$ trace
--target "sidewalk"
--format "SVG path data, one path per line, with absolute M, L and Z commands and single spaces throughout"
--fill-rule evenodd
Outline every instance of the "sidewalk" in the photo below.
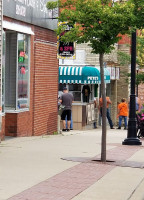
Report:
M 107 136 L 107 160 L 114 161 L 117 162 L 109 162 L 106 164 L 91 160 L 97 160 L 101 151 L 101 129 L 94 129 L 96 130 L 78 131 L 72 131 L 68 132 L 63 135 L 17 138 L 14 138 L 4 141 L 0 145 L 0 196 L 0 200 L 27 200 L 79 200 L 144 200 L 144 194 L 143 190 L 144 182 L 144 175 L 143 171 L 144 161 L 144 150 L 143 146 L 129 146 L 121 145 L 127 135 L 127 131 L 121 130 L 112 130 L 108 129 Z

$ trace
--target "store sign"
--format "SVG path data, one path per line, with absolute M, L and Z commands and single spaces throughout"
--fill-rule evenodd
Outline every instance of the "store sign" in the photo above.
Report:
M 57 25 L 59 26 L 63 26 L 64 24 L 65 28 L 65 31 L 60 34 L 62 35 L 58 36 L 57 40 L 58 38 L 57 45 L 58 49 L 56 50 L 58 51 L 57 54 L 57 58 L 62 59 L 67 59 L 72 58 L 70 59 L 75 59 L 75 43 L 73 42 L 66 42 L 60 41 L 61 37 L 62 36 L 67 32 L 71 30 L 72 27 L 73 29 L 73 26 L 69 26 L 66 22 L 62 22 Z
M 87 79 L 88 80 L 94 81 L 99 80 L 99 77 L 96 77 L 88 76 Z
M 3 15 L 8 17 L 16 19 L 22 21 L 32 24 L 37 25 L 41 27 L 52 29 L 56 29 L 57 25 L 57 20 L 53 20 L 48 18 L 52 18 L 52 11 L 47 9 L 46 7 L 46 3 L 51 0 L 4 0 L 3 3 Z M 56 15 L 55 17 L 57 17 Z
M 120 71 L 119 67 L 116 67 L 116 80 L 119 80 L 120 78 Z
M 115 67 L 111 67 L 111 80 L 115 80 L 116 79 L 115 76 Z
M 107 67 L 108 71 L 109 69 L 110 75 L 110 79 L 113 80 L 119 80 L 120 78 L 120 68 L 118 67 Z

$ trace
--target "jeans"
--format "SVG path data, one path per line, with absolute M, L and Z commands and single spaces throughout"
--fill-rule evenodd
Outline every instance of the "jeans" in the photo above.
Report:
M 70 129 L 73 129 L 73 124 L 72 115 L 72 111 L 71 114 L 71 118 Z M 65 119 L 66 121 L 66 128 L 68 128 L 67 125 L 67 115 Z
M 122 119 L 124 119 L 125 127 L 127 127 L 127 116 L 119 116 L 119 127 L 121 127 Z
M 109 109 L 107 107 L 106 115 L 111 129 L 112 127 L 113 129 L 113 123 L 111 119 Z M 102 114 L 102 107 L 101 109 L 101 116 Z
M 96 122 L 94 122 L 93 125 L 94 128 L 97 128 Z

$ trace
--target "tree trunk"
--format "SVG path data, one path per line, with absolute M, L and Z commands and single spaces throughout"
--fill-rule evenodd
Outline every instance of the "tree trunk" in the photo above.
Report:
M 102 132 L 101 147 L 101 160 L 102 162 L 106 162 L 106 96 L 105 89 L 104 74 L 104 69 L 103 60 L 104 54 L 100 54 L 99 57 L 100 66 L 101 80 L 101 92 L 103 101 L 102 114 Z

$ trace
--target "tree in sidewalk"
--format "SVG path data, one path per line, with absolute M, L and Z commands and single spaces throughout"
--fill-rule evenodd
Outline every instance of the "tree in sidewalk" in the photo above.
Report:
M 82 43 L 88 43 L 92 48 L 92 53 L 99 54 L 100 69 L 101 77 L 101 86 L 103 103 L 102 114 L 102 135 L 101 156 L 101 161 L 106 163 L 106 99 L 104 77 L 104 69 L 103 60 L 104 54 L 109 53 L 114 49 L 114 44 L 118 42 L 120 38 L 119 33 L 124 34 L 129 33 L 131 26 L 135 25 L 136 19 L 138 19 L 134 16 L 135 6 L 135 0 L 131 0 L 126 2 L 121 3 L 110 0 L 58 0 L 58 5 L 60 9 L 60 14 L 58 18 L 59 22 L 67 22 L 71 26 L 72 24 L 73 28 L 70 31 L 65 33 L 61 38 L 62 41 L 75 42 L 79 44 Z M 60 35 L 64 32 L 65 28 L 64 26 L 59 26 L 57 30 L 57 34 Z M 52 2 L 47 2 L 47 8 L 49 9 L 53 8 L 52 6 Z

